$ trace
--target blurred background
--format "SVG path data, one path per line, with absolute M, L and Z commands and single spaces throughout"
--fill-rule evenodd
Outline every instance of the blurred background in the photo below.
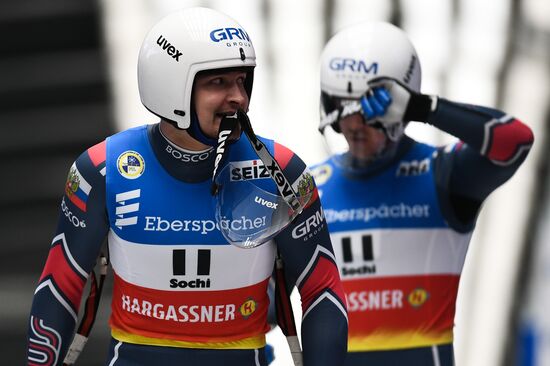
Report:
M 235 17 L 251 36 L 258 54 L 250 116 L 257 133 L 277 139 L 298 153 L 310 165 L 328 156 L 316 127 L 319 119 L 319 57 L 323 45 L 332 34 L 344 26 L 364 20 L 387 20 L 405 29 L 416 45 L 423 71 L 422 91 L 458 101 L 497 107 L 522 120 L 534 130 L 536 141 L 532 152 L 515 176 L 490 197 L 483 208 L 466 260 L 460 287 L 455 330 L 456 365 L 550 365 L 550 214 L 547 135 L 550 125 L 550 2 L 546 0 L 220 0 L 206 1 L 164 0 L 7 0 L 0 2 L 0 158 L 4 165 L 0 187 L 0 364 L 11 365 L 24 363 L 27 320 L 32 298 L 55 228 L 65 180 L 71 163 L 83 150 L 119 130 L 158 121 L 141 106 L 137 88 L 136 63 L 141 40 L 157 19 L 177 8 L 199 5 L 215 8 Z M 109 284 L 107 285 L 97 322 L 79 365 L 102 365 L 108 344 Z M 406 132 L 419 140 L 441 145 L 453 139 L 425 125 L 412 123 Z M 290 365 L 290 357 L 279 329 L 268 334 L 268 341 L 275 346 L 276 365 Z M 295 309 L 300 314 L 298 297 L 293 294 Z

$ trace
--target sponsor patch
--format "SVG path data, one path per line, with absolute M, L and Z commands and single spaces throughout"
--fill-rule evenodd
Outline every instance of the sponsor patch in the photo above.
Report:
M 314 183 L 313 178 L 309 171 L 305 171 L 300 177 L 297 184 L 296 190 L 298 194 L 300 197 L 304 197 L 308 195 L 313 192 L 314 188 Z
M 225 304 L 203 305 L 195 304 L 191 305 L 187 304 L 174 304 L 156 303 L 143 299 L 139 299 L 122 293 L 122 300 L 120 304 L 122 310 L 131 313 L 137 314 L 144 317 L 180 323 L 219 323 L 233 321 L 235 318 L 235 304 Z
M 89 195 L 92 187 L 82 176 L 78 170 L 74 162 L 68 174 L 65 189 L 65 193 L 71 202 L 82 211 L 86 213 L 86 206 Z
M 125 151 L 118 157 L 117 162 L 117 167 L 120 174 L 124 177 L 128 179 L 136 179 L 140 177 L 143 173 L 145 169 L 145 162 L 142 156 L 138 152 L 134 151 Z
M 61 203 L 61 207 L 62 211 L 68 220 L 74 227 L 79 228 L 85 228 L 86 226 L 85 220 L 81 219 L 71 212 L 66 203 L 64 198 L 63 198 Z
M 239 310 L 241 314 L 245 319 L 252 315 L 256 310 L 257 306 L 255 299 L 249 298 L 239 307 Z
M 408 295 L 407 299 L 411 306 L 415 308 L 417 308 L 421 306 L 428 300 L 429 296 L 429 294 L 425 289 L 421 288 L 416 288 Z
M 403 308 L 403 291 L 399 289 L 382 289 L 380 290 L 374 290 L 354 291 L 347 293 L 348 312 L 357 312 L 400 309 Z
M 328 181 L 332 174 L 332 168 L 329 164 L 325 164 L 315 168 L 311 171 L 314 179 L 317 186 L 320 186 L 324 184 Z
M 139 201 L 136 199 L 140 198 L 141 192 L 142 190 L 139 189 L 135 190 L 129 191 L 116 194 L 115 198 L 116 202 L 116 207 L 115 211 L 116 215 L 115 226 L 121 229 L 125 226 L 136 225 L 138 221 L 138 213 L 140 205 Z
M 256 179 L 262 179 L 271 178 L 270 172 L 260 159 L 254 160 L 231 162 L 231 181 L 251 180 Z
M 401 162 L 396 172 L 396 176 L 404 176 L 402 177 L 411 176 L 416 176 L 429 173 L 430 167 L 430 158 L 426 158 L 422 160 L 417 160 L 405 161 Z
M 321 231 L 324 227 L 324 216 L 322 208 L 321 208 L 312 215 L 300 223 L 295 226 L 292 232 L 292 237 L 295 239 L 301 239 L 304 241 L 306 241 L 314 236 Z

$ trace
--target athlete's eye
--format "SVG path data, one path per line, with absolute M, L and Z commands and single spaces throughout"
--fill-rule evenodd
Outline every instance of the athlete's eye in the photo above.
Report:
M 219 77 L 211 79 L 209 83 L 213 84 L 214 85 L 222 85 L 224 82 L 223 78 Z

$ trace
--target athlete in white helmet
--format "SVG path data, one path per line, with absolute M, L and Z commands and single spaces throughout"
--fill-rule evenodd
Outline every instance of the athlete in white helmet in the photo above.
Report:
M 189 8 L 171 14 L 159 21 L 146 36 L 139 55 L 138 70 L 140 96 L 145 107 L 160 118 L 160 122 L 123 131 L 86 150 L 71 167 L 61 203 L 59 224 L 34 296 L 29 322 L 28 365 L 51 365 L 72 364 L 85 343 L 94 317 L 94 300 L 98 290 L 92 270 L 107 235 L 114 285 L 109 325 L 112 337 L 106 365 L 185 365 L 218 366 L 267 365 L 264 349 L 269 301 L 266 289 L 277 258 L 285 264 L 286 273 L 298 280 L 303 305 L 302 340 L 304 365 L 340 365 L 346 355 L 347 315 L 343 291 L 315 185 L 303 161 L 291 151 L 278 143 L 254 135 L 247 116 L 256 61 L 253 44 L 248 33 L 234 20 L 219 12 L 204 8 Z M 87 280 L 92 281 L 92 296 L 85 306 L 84 319 L 74 336 L 83 291 Z M 302 236 L 312 237 L 312 245 L 302 245 Z
M 489 194 L 509 179 L 524 161 L 533 142 L 532 130 L 518 120 L 495 109 L 457 103 L 420 93 L 421 77 L 420 61 L 411 42 L 403 31 L 388 23 L 368 22 L 346 28 L 332 37 L 322 52 L 321 65 L 321 130 L 331 147 L 341 149 L 326 161 L 312 168 L 320 193 L 348 303 L 349 325 L 347 365 L 423 365 L 453 365 L 453 325 L 458 284 L 468 246 L 480 207 Z M 409 121 L 427 123 L 458 138 L 459 142 L 443 147 L 431 146 L 415 141 L 403 133 Z

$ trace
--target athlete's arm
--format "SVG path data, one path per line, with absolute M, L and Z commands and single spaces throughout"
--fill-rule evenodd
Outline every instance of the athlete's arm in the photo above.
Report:
M 498 110 L 484 107 L 455 103 L 451 101 L 415 92 L 395 79 L 383 77 L 369 81 L 370 88 L 362 100 L 362 111 L 368 121 L 377 121 L 384 126 L 390 126 L 401 121 L 417 121 L 426 122 L 458 138 L 461 142 L 453 146 L 440 150 L 434 162 L 438 192 L 445 216 L 456 230 L 470 230 L 480 206 L 490 193 L 510 178 L 524 161 L 533 143 L 534 137 L 530 128 L 518 120 Z
M 427 119 L 428 123 L 458 138 L 461 142 L 440 150 L 435 161 L 435 169 L 439 192 L 446 195 L 454 209 L 454 213 L 459 222 L 471 226 L 481 204 L 491 192 L 508 180 L 516 171 L 525 159 L 533 143 L 533 134 L 530 128 L 518 120 L 495 109 L 470 105 L 459 104 L 439 98 L 436 109 L 430 113 Z
M 83 291 L 89 274 L 94 266 L 104 239 L 108 230 L 108 224 L 105 203 L 105 144 L 101 143 L 89 149 L 79 157 L 71 168 L 68 176 L 64 194 L 60 204 L 60 213 L 57 230 L 52 242 L 48 256 L 33 299 L 29 320 L 27 351 L 28 365 L 61 365 L 73 337 Z
M 285 264 L 286 272 L 295 282 L 301 297 L 303 315 L 301 331 L 304 361 L 304 366 L 342 365 L 347 349 L 347 316 L 345 299 L 334 255 L 326 222 L 322 210 L 320 201 L 312 179 L 303 183 L 309 183 L 314 190 L 314 195 L 305 209 L 290 225 L 277 236 L 275 240 Z M 306 167 L 301 159 L 283 146 L 276 144 L 275 149 L 275 156 L 285 174 L 291 182 L 299 181 Z

